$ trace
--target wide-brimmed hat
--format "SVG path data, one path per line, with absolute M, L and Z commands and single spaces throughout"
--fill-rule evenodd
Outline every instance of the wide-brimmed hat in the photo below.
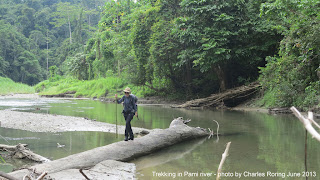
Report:
M 129 93 L 131 92 L 131 89 L 128 87 L 127 87 L 122 91 Z

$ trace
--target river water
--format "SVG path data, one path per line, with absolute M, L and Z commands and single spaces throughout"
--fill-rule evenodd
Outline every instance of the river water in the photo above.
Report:
M 312 179 L 320 179 L 320 143 L 313 139 L 308 134 L 307 141 L 307 172 L 305 172 L 305 131 L 301 123 L 292 115 L 272 115 L 256 112 L 200 110 L 173 109 L 167 106 L 155 105 L 138 105 L 139 119 L 135 118 L 132 122 L 132 126 L 141 127 L 151 129 L 158 128 L 162 129 L 167 128 L 172 120 L 177 117 L 182 117 L 186 119 L 191 119 L 190 126 L 214 129 L 218 127 L 213 120 L 218 121 L 220 126 L 219 132 L 224 136 L 192 140 L 172 146 L 149 155 L 130 161 L 137 165 L 137 178 L 142 179 L 215 179 L 218 167 L 227 142 L 231 142 L 229 154 L 223 166 L 222 179 L 306 179 L 305 175 Z M 123 140 L 123 135 L 98 132 L 75 132 L 53 133 L 37 133 L 19 130 L 0 128 L 0 140 L 0 144 L 11 144 L 24 143 L 29 144 L 29 148 L 35 152 L 51 159 L 56 159 L 104 145 Z M 104 103 L 99 101 L 85 100 L 29 99 L 0 99 L 0 109 L 12 109 L 21 111 L 83 117 L 103 122 L 112 123 L 121 125 L 125 124 L 121 113 L 122 107 L 111 103 Z M 0 158 L 0 171 L 10 172 L 15 166 L 19 166 L 19 162 L 11 162 L 3 163 Z M 62 148 L 58 148 L 57 143 L 66 145 Z

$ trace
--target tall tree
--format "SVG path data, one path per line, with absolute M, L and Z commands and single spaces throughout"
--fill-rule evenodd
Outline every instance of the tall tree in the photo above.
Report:
M 62 3 L 64 2 L 61 2 L 57 4 L 57 11 L 52 14 L 53 16 L 53 22 L 50 23 L 56 27 L 60 27 L 67 24 L 69 32 L 69 36 L 70 44 L 72 44 L 72 32 L 71 25 L 72 21 L 76 19 L 77 16 L 79 11 L 79 7 L 75 5 L 72 5 L 68 2 Z
M 35 10 L 26 6 L 22 6 L 21 13 L 20 17 L 19 15 L 18 18 L 18 22 L 21 27 L 22 32 L 27 38 L 30 34 L 30 33 L 34 28 L 34 18 Z

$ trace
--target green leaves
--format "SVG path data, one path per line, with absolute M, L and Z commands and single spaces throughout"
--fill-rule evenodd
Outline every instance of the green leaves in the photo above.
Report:
M 32 85 L 42 80 L 44 75 L 40 67 L 40 65 L 35 54 L 29 51 L 28 43 L 29 43 L 28 39 L 24 37 L 21 33 L 17 32 L 11 25 L 0 21 L 0 37 L 1 35 L 0 44 L 0 74 L 5 75 L 16 81 L 21 81 L 19 82 L 27 83 Z
M 51 22 L 50 23 L 54 25 L 56 27 L 61 27 L 61 26 L 66 24 L 69 22 L 74 20 L 79 11 L 79 7 L 75 6 L 76 5 L 72 5 L 68 2 L 66 2 L 64 3 L 61 2 L 56 5 L 57 7 L 57 11 L 52 13 L 53 21 Z
M 110 70 L 119 72 L 127 77 L 132 82 L 139 85 L 146 85 L 162 91 L 164 89 L 171 90 L 182 90 L 187 88 L 189 92 L 199 93 L 199 88 L 194 87 L 199 85 L 198 79 L 213 79 L 212 84 L 217 83 L 217 79 L 228 82 L 232 81 L 234 86 L 243 82 L 248 78 L 253 79 L 257 77 L 258 72 L 256 67 L 261 63 L 266 55 L 272 54 L 278 39 L 274 38 L 275 34 L 263 19 L 259 17 L 260 2 L 251 0 L 225 1 L 212 1 L 204 0 L 200 1 L 184 0 L 140 1 L 129 6 L 127 1 L 122 0 L 117 2 L 111 1 L 106 4 L 100 26 L 101 35 L 95 39 L 96 45 L 101 48 L 95 48 L 97 54 L 101 50 L 104 58 L 95 57 L 94 64 L 107 68 L 98 72 Z M 241 79 L 241 82 L 234 81 L 232 79 Z M 94 48 L 91 48 L 90 57 Z M 216 70 L 220 71 L 212 75 Z M 218 76 L 225 79 L 217 78 Z
M 319 84 L 319 79 L 317 76 L 317 69 L 319 66 L 320 60 L 319 56 L 320 50 L 320 38 L 319 33 L 320 23 L 318 19 L 319 18 L 320 2 L 311 0 L 300 0 L 292 1 L 278 0 L 272 3 L 265 3 L 262 7 L 261 12 L 265 12 L 265 15 L 276 24 L 275 28 L 285 35 L 280 45 L 279 58 L 270 58 L 266 67 L 261 69 L 262 74 L 260 78 L 265 88 L 274 93 L 279 101 L 274 101 L 273 106 L 290 106 L 294 105 L 298 107 L 311 107 L 319 104 L 319 87 L 315 84 Z M 268 12 L 275 10 L 273 14 Z M 269 98 L 264 100 L 268 102 Z

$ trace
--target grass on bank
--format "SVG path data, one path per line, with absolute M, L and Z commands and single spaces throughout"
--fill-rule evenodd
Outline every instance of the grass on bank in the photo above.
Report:
M 80 80 L 68 78 L 63 78 L 55 80 L 46 80 L 40 83 L 35 86 L 35 90 L 41 95 L 47 95 L 70 94 L 74 94 L 75 97 L 84 97 L 95 98 L 93 97 L 99 98 L 104 97 L 109 98 L 113 98 L 115 93 L 120 94 L 125 87 L 130 87 L 133 94 L 137 95 L 139 97 L 143 97 L 145 93 L 150 91 L 150 90 L 132 85 L 127 83 L 124 79 L 117 77 L 106 77 L 108 78 L 103 78 L 92 80 Z
M 31 94 L 35 93 L 35 91 L 34 87 L 29 86 L 25 84 L 19 83 L 17 83 L 12 80 L 8 78 L 0 77 L 0 95 L 17 94 Z

